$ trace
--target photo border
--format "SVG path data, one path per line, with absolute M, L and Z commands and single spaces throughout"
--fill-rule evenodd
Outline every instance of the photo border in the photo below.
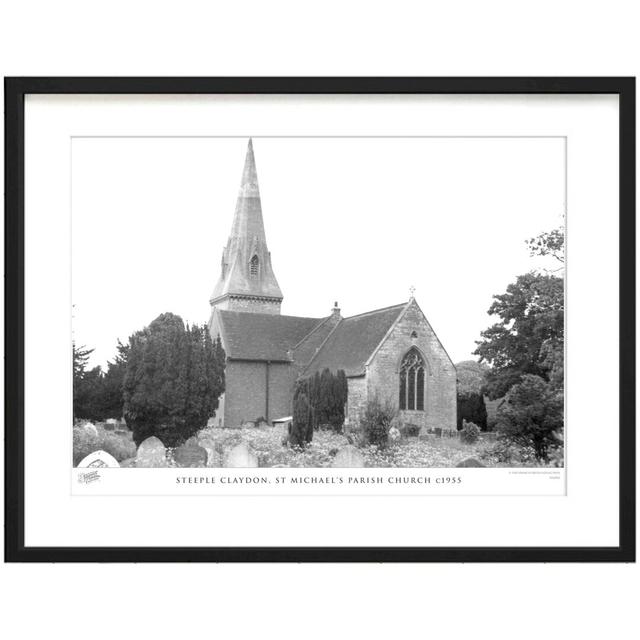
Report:
M 635 182 L 635 77 L 455 77 L 445 78 L 413 77 L 211 77 L 29 77 L 5 79 L 5 562 L 635 562 Z M 619 98 L 619 109 L 620 335 L 619 362 L 620 389 L 619 458 L 619 545 L 610 547 L 26 547 L 24 533 L 24 338 L 24 107 L 26 94 L 442 94 L 616 94 Z

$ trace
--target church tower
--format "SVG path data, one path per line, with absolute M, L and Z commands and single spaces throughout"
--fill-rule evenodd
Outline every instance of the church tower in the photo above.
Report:
M 230 235 L 226 246 L 223 251 L 220 276 L 209 302 L 214 309 L 270 314 L 279 314 L 283 296 L 272 269 L 270 253 L 267 246 L 261 207 L 261 203 L 252 140 L 250 139 L 248 145 L 243 173 Z

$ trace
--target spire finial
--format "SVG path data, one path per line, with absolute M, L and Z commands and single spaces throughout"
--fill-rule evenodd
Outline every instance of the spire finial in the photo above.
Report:
M 415 290 L 416 290 L 414 286 L 412 284 L 409 289 L 410 295 L 410 299 L 414 299 Z

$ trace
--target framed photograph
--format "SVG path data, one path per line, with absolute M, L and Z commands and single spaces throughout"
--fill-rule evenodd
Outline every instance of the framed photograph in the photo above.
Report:
M 9 561 L 556 562 L 635 561 L 635 78 L 6 78 L 5 83 L 5 295 L 6 507 L 5 558 Z

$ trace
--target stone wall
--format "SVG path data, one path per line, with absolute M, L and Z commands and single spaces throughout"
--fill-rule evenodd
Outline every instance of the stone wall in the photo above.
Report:
M 390 399 L 397 408 L 399 396 L 399 370 L 402 358 L 411 347 L 415 346 L 422 354 L 428 364 L 428 371 L 425 377 L 425 411 L 401 411 L 401 420 L 429 428 L 440 427 L 446 429 L 456 429 L 456 373 L 455 368 L 418 305 L 413 301 L 380 348 L 367 369 L 367 390 L 370 397 L 376 392 L 381 400 Z M 418 337 L 411 337 L 414 330 Z
M 367 386 L 365 376 L 353 377 L 347 379 L 348 387 L 348 401 L 346 409 L 346 416 L 351 424 L 356 424 L 364 411 L 367 398 Z
M 242 312 L 261 313 L 275 315 L 281 314 L 281 300 L 256 297 L 229 296 L 213 303 L 213 306 L 219 309 Z

